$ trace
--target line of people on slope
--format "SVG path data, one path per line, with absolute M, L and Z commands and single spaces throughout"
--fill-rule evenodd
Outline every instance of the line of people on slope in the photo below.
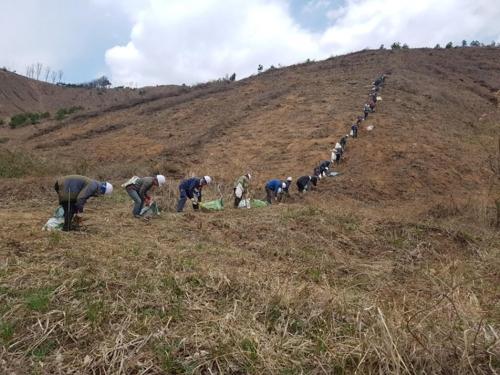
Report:
M 70 175 L 56 179 L 54 187 L 64 211 L 64 220 L 63 231 L 70 231 L 74 220 L 78 225 L 82 218 L 78 214 L 83 213 L 85 204 L 89 198 L 112 194 L 113 186 L 108 182 L 97 181 L 84 176 L 76 175 Z M 357 139 L 359 127 L 362 121 L 367 119 L 369 113 L 374 113 L 378 95 L 381 88 L 385 82 L 385 74 L 374 80 L 368 103 L 363 108 L 364 116 L 358 116 L 356 121 L 351 127 L 351 133 L 342 137 L 332 150 L 331 160 L 322 161 L 313 171 L 313 175 L 299 177 L 296 183 L 298 191 L 302 193 L 313 189 L 321 178 L 326 176 L 333 162 L 339 164 L 345 150 L 349 136 Z M 122 185 L 134 203 L 132 213 L 134 217 L 141 218 L 141 211 L 152 202 L 150 192 L 156 187 L 161 187 L 167 182 L 164 175 L 159 174 L 151 177 L 133 177 Z M 193 209 L 198 211 L 202 196 L 202 188 L 212 183 L 213 179 L 208 175 L 200 178 L 196 177 L 182 180 L 179 186 L 179 197 L 176 208 L 176 212 L 182 212 L 188 199 L 191 200 Z M 288 195 L 293 178 L 288 176 L 286 180 L 274 179 L 268 180 L 265 185 L 266 200 L 270 205 L 274 200 L 281 201 L 284 195 Z M 252 175 L 248 173 L 235 180 L 233 191 L 234 207 L 238 209 L 241 201 L 248 198 Z

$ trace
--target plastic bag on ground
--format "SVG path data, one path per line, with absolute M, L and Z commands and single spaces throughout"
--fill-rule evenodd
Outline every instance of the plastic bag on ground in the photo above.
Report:
M 157 216 L 160 214 L 160 211 L 155 201 L 153 201 L 150 205 L 146 206 L 145 206 L 141 209 L 140 216 L 144 217 L 148 217 Z
M 205 202 L 198 203 L 201 210 L 206 212 L 215 211 L 220 211 L 224 210 L 224 206 L 222 198 L 221 199 L 211 201 Z
M 64 210 L 62 206 L 59 206 L 54 212 L 53 217 L 50 218 L 43 227 L 42 230 L 47 231 L 61 230 L 63 229 L 64 221 Z
M 341 175 L 343 173 L 337 172 L 333 172 L 333 171 L 328 174 L 329 177 L 333 177 Z
M 239 202 L 238 208 L 258 208 L 265 207 L 269 204 L 265 201 L 256 199 L 246 199 Z
M 374 129 L 374 125 L 370 125 L 366 127 L 367 132 L 368 131 L 372 131 Z
M 382 101 L 382 97 L 381 96 L 377 96 L 377 101 Z

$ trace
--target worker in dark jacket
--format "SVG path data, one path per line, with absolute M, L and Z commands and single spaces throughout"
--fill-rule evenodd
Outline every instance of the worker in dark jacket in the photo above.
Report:
M 352 137 L 354 138 L 357 138 L 358 134 L 358 125 L 356 123 L 351 126 Z
M 342 137 L 339 142 L 343 150 L 345 150 L 347 142 L 347 140 L 349 136 L 350 135 L 346 135 Z
M 54 188 L 58 195 L 59 203 L 64 208 L 64 220 L 63 231 L 70 231 L 72 228 L 72 222 L 75 214 L 83 213 L 85 203 L 91 197 L 111 194 L 113 190 L 113 186 L 107 182 L 100 182 L 84 176 L 76 175 L 70 175 L 57 179 Z
M 300 193 L 312 190 L 312 186 L 316 186 L 317 185 L 318 177 L 314 176 L 301 176 L 297 181 L 297 186 L 298 190 Z
M 151 189 L 155 187 L 164 185 L 166 181 L 165 176 L 161 175 L 157 175 L 153 177 L 139 177 L 135 176 L 128 181 L 123 185 L 127 192 L 134 202 L 134 206 L 132 212 L 135 218 L 139 218 L 141 217 L 140 213 L 144 205 L 148 205 L 151 201 L 152 197 L 148 193 Z
M 368 114 L 370 111 L 370 105 L 367 103 L 366 102 L 363 109 L 364 115 L 364 120 L 366 120 L 368 116 Z
M 265 186 L 266 195 L 266 199 L 269 204 L 272 204 L 273 199 L 280 201 L 281 201 L 282 195 L 284 191 L 284 189 L 287 189 L 287 183 L 278 179 L 272 179 L 267 182 Z
M 327 160 L 323 161 L 322 161 L 319 166 L 320 170 L 320 175 L 321 173 L 322 177 L 325 177 L 327 173 L 328 172 L 331 165 L 331 161 Z
M 199 202 L 201 202 L 202 196 L 202 188 L 212 182 L 212 178 L 209 176 L 205 176 L 202 178 L 195 177 L 181 181 L 179 188 L 180 195 L 177 206 L 177 212 L 182 212 L 185 204 L 188 198 L 192 201 L 193 210 L 197 210 L 199 207 Z

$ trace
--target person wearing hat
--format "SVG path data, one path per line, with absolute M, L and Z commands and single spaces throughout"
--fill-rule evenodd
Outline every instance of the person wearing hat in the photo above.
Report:
M 312 186 L 316 186 L 317 185 L 318 177 L 316 176 L 302 176 L 296 182 L 298 190 L 301 193 L 311 190 L 312 190 Z
M 243 198 L 246 203 L 246 201 L 251 178 L 251 174 L 247 172 L 247 174 L 239 177 L 235 182 L 233 191 L 234 197 L 234 208 L 238 208 L 240 203 Z M 251 207 L 247 205 L 247 209 Z
M 358 134 L 358 127 L 357 123 L 353 123 L 355 124 L 352 124 L 351 129 L 352 136 L 353 138 L 357 138 Z
M 366 120 L 368 116 L 368 113 L 371 111 L 370 106 L 368 103 L 365 103 L 363 110 L 364 114 L 364 120 Z
M 57 179 L 55 183 L 54 188 L 58 195 L 59 203 L 63 208 L 64 212 L 64 220 L 63 231 L 70 231 L 72 228 L 72 221 L 76 214 L 83 213 L 84 206 L 89 198 L 105 195 L 109 195 L 113 192 L 113 187 L 110 183 L 97 181 L 81 175 L 68 175 Z
M 345 149 L 349 135 L 346 135 L 342 137 L 339 142 L 343 150 L 345 150 Z
M 134 203 L 132 213 L 135 218 L 141 218 L 140 214 L 143 207 L 151 202 L 151 197 L 148 193 L 151 189 L 157 186 L 161 186 L 165 184 L 166 180 L 165 175 L 157 175 L 153 177 L 139 177 L 135 176 L 124 184 L 123 186 L 126 190 L 128 194 L 132 199 Z
M 319 166 L 320 170 L 320 173 L 322 177 L 325 177 L 330 167 L 331 163 L 331 161 L 327 160 L 323 161 L 322 161 Z
M 287 177 L 287 178 L 285 182 L 286 186 L 284 189 L 284 193 L 288 196 L 289 196 L 289 189 L 293 180 L 291 176 Z
M 177 212 L 182 212 L 184 208 L 186 202 L 188 198 L 192 201 L 192 205 L 194 210 L 198 210 L 202 197 L 202 190 L 203 186 L 210 184 L 212 182 L 212 178 L 209 176 L 205 176 L 202 178 L 195 177 L 181 181 L 179 188 L 180 196 L 176 207 Z
M 284 190 L 287 189 L 287 183 L 278 179 L 271 179 L 266 183 L 265 187 L 266 195 L 266 199 L 269 204 L 272 204 L 273 199 L 276 200 L 281 201 L 282 193 L 283 195 Z

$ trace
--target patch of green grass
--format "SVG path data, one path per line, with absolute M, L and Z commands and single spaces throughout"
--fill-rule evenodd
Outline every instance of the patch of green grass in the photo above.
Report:
M 56 348 L 56 342 L 53 340 L 47 340 L 42 343 L 34 349 L 33 349 L 31 353 L 36 359 L 41 360 L 42 360 Z
M 167 276 L 162 280 L 162 284 L 164 288 L 172 292 L 175 297 L 179 298 L 184 296 L 184 292 L 179 285 L 176 279 L 172 276 Z
M 317 269 L 308 269 L 306 272 L 307 275 L 309 279 L 316 283 L 318 283 L 321 281 L 321 277 L 322 273 L 321 270 Z
M 93 325 L 97 325 L 103 320 L 105 313 L 105 309 L 104 302 L 102 301 L 96 301 L 87 304 L 85 313 L 86 319 L 92 323 Z
M 65 118 L 66 116 L 75 112 L 83 109 L 83 107 L 79 106 L 72 106 L 74 107 L 67 108 L 63 108 L 59 109 L 56 113 L 56 120 L 61 120 Z
M 187 369 L 183 364 L 176 356 L 177 349 L 176 345 L 159 344 L 155 346 L 154 350 L 163 370 L 164 370 L 166 374 L 185 374 Z
M 28 113 L 23 113 L 12 116 L 10 120 L 9 125 L 12 129 L 22 127 L 31 124 L 35 124 L 39 123 L 41 119 L 45 119 L 50 117 L 50 112 L 36 113 L 26 112 Z
M 245 352 L 245 353 L 247 357 L 250 361 L 254 362 L 258 359 L 258 355 L 257 350 L 258 346 L 256 342 L 250 338 L 244 338 L 240 343 L 240 347 L 243 352 Z
M 14 335 L 14 326 L 12 323 L 5 321 L 0 321 L 0 342 L 5 345 L 8 344 L 13 337 Z
M 33 311 L 42 312 L 47 312 L 50 302 L 50 296 L 52 292 L 52 288 L 42 288 L 40 289 L 31 291 L 26 294 L 24 298 L 25 299 L 25 303 L 28 308 Z
M 56 231 L 50 231 L 49 234 L 49 246 L 52 247 L 56 247 L 60 242 L 62 238 L 62 236 L 60 232 Z

